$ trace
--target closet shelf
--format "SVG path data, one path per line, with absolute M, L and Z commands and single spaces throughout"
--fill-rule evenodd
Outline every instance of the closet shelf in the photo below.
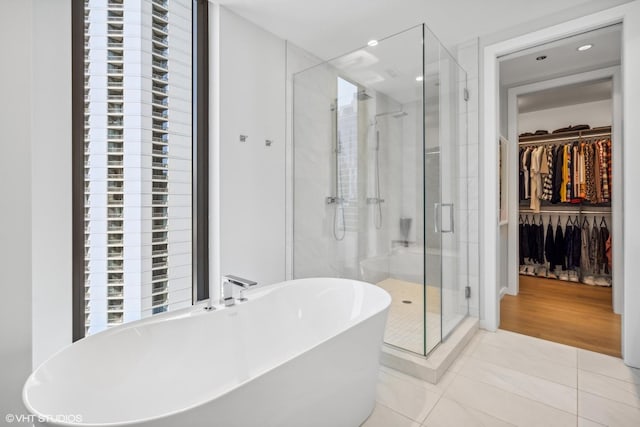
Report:
M 573 215 L 578 214 L 593 215 L 610 214 L 612 208 L 608 207 L 600 210 L 587 209 L 581 210 L 562 210 L 542 209 L 537 212 L 533 210 L 529 209 L 520 209 L 518 213 L 535 214 L 566 214 Z
M 607 127 L 603 127 L 592 129 L 577 131 L 572 131 L 552 134 L 528 136 L 519 138 L 519 144 L 520 146 L 532 144 L 537 144 L 554 143 L 563 141 L 588 138 L 607 137 L 611 137 L 611 126 Z

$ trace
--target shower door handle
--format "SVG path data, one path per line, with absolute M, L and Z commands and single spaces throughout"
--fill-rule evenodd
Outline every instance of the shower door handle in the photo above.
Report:
M 449 212 L 449 223 L 447 229 L 442 228 L 442 223 L 441 226 L 441 232 L 444 233 L 453 233 L 454 231 L 454 204 L 452 203 L 444 203 L 440 205 L 443 208 L 448 208 Z
M 454 225 L 454 203 L 434 203 L 434 220 L 435 226 L 434 228 L 436 233 L 453 233 L 455 228 Z M 449 208 L 449 216 L 448 214 L 449 221 L 447 229 L 443 229 L 442 222 L 442 217 L 441 213 L 444 207 Z

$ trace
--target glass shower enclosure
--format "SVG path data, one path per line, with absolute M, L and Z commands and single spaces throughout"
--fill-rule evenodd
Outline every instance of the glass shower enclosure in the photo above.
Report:
M 295 74 L 293 78 L 293 278 L 316 277 L 345 277 L 370 282 L 387 290 L 393 297 L 385 332 L 385 343 L 417 354 L 426 355 L 442 342 L 469 313 L 468 292 L 468 269 L 467 152 L 466 74 L 426 26 L 420 25 Z

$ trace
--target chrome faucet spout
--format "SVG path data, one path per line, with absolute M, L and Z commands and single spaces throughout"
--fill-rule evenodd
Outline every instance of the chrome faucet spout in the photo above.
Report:
M 235 305 L 236 301 L 233 294 L 233 289 L 237 286 L 241 288 L 240 296 L 237 301 L 243 302 L 247 300 L 244 296 L 244 290 L 249 288 L 249 287 L 257 285 L 257 282 L 236 276 L 231 275 L 227 275 L 222 277 L 222 293 L 220 303 L 227 307 Z

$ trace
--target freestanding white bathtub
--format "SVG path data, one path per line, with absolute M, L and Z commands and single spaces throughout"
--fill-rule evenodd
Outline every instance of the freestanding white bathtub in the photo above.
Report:
M 28 410 L 50 425 L 116 426 L 133 425 L 168 427 L 208 426 L 213 427 L 357 427 L 369 416 L 375 404 L 375 388 L 385 321 L 391 298 L 384 290 L 367 283 L 343 279 L 316 278 L 289 281 L 248 292 L 249 302 L 208 312 L 200 305 L 128 324 L 85 338 L 61 351 L 42 364 L 28 379 L 23 389 L 23 400 Z

